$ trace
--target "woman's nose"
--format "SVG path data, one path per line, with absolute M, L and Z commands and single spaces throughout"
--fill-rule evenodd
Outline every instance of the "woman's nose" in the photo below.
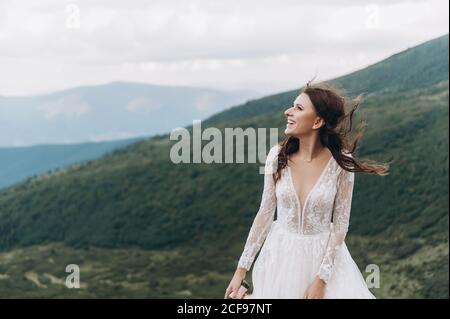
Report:
M 289 108 L 285 110 L 284 114 L 287 116 L 290 114 L 291 107 L 289 107 Z

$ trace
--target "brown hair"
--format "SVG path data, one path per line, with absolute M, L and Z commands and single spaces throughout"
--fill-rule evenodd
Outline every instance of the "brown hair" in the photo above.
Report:
M 362 97 L 361 95 L 350 101 L 352 105 L 349 112 L 345 114 L 345 107 L 349 100 L 343 92 L 343 90 L 324 82 L 317 84 L 313 84 L 311 79 L 303 89 L 301 93 L 307 94 L 311 101 L 318 115 L 324 120 L 325 124 L 319 130 L 319 136 L 321 144 L 328 147 L 337 163 L 345 170 L 353 172 L 361 172 L 370 174 L 383 176 L 388 175 L 389 164 L 381 164 L 371 160 L 366 159 L 362 161 L 353 155 L 360 140 L 363 136 L 362 130 L 365 125 L 365 121 L 361 119 L 356 136 L 351 143 L 346 136 L 352 131 L 353 119 L 353 114 L 362 102 Z M 281 147 L 278 156 L 278 163 L 277 170 L 274 174 L 275 183 L 281 176 L 281 170 L 286 167 L 289 159 L 289 155 L 298 151 L 299 147 L 299 139 L 290 135 L 284 141 L 280 143 Z M 352 156 L 344 155 L 343 151 L 350 155 Z

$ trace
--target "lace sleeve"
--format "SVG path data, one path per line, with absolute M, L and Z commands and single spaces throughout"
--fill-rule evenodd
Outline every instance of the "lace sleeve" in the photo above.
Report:
M 351 207 L 352 198 L 354 183 L 355 173 L 343 169 L 339 174 L 337 181 L 337 190 L 333 208 L 333 222 L 332 227 L 327 245 L 327 248 L 318 272 L 317 276 L 327 283 L 331 277 L 336 258 L 337 255 L 344 242 L 348 230 Z
M 260 206 L 249 232 L 242 255 L 241 256 L 237 266 L 249 270 L 269 231 L 271 225 L 273 221 L 277 203 L 276 199 L 275 186 L 272 175 L 276 171 L 277 165 L 278 145 L 271 148 L 267 157 L 264 170 L 264 186 Z

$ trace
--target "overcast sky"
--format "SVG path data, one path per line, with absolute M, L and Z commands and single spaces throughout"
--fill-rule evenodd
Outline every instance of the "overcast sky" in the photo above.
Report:
M 300 87 L 309 79 L 316 75 L 318 80 L 324 80 L 362 68 L 400 51 L 449 32 L 448 0 L 406 1 L 389 0 L 377 1 L 345 0 L 341 1 L 247 0 L 206 1 L 202 0 L 141 0 L 39 0 L 0 0 L 0 95 L 24 95 L 47 92 L 87 84 L 99 84 L 119 80 L 174 85 L 183 85 L 223 89 L 251 89 L 267 94 Z

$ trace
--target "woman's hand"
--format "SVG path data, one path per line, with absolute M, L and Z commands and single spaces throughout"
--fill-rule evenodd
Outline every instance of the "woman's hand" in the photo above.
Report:
M 307 289 L 304 296 L 304 299 L 323 299 L 324 297 L 325 292 L 326 284 L 323 280 L 316 276 L 316 277 L 309 287 Z
M 231 279 L 230 283 L 226 289 L 224 299 L 229 299 L 231 296 L 231 298 L 236 297 L 237 294 L 241 285 L 242 281 L 245 277 L 247 270 L 244 268 L 237 268 L 232 279 Z

